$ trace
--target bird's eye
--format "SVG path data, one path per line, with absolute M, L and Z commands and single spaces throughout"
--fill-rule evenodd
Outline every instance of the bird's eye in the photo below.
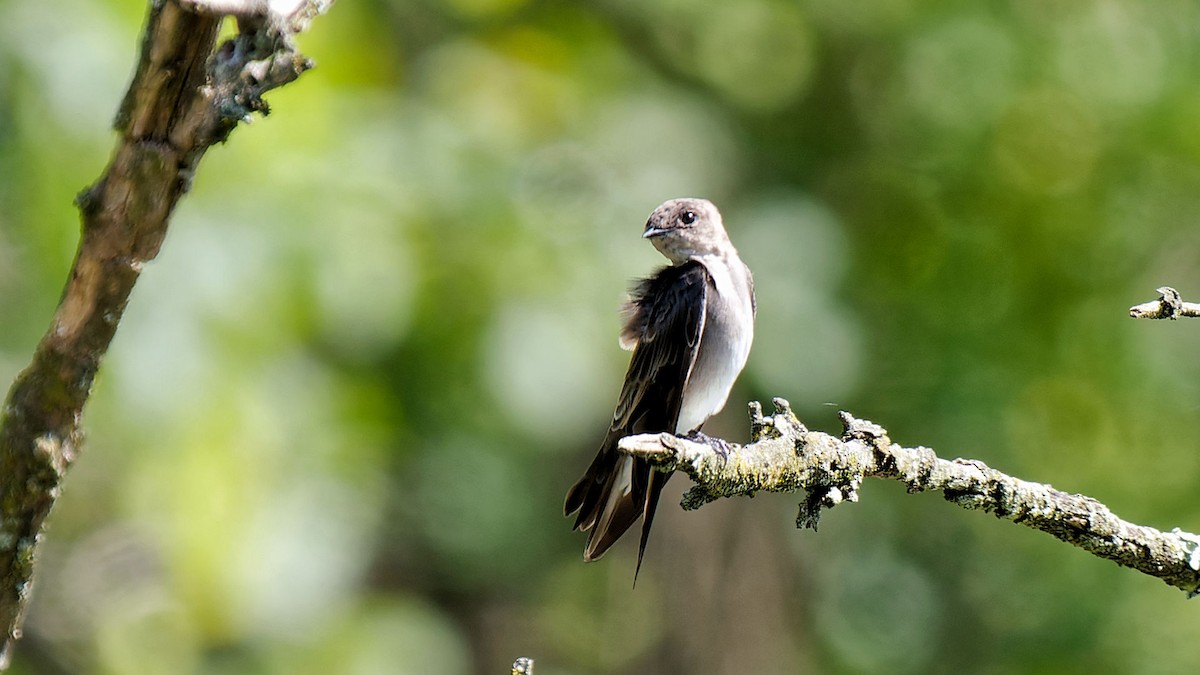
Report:
M 683 225 L 690 225 L 694 223 L 696 219 L 696 214 L 692 211 L 686 211 L 681 215 L 680 220 Z

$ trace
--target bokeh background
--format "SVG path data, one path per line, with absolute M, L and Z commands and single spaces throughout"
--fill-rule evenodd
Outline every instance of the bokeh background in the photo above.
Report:
M 706 429 L 734 441 L 747 439 L 746 401 L 787 397 L 809 426 L 835 431 L 838 407 L 884 424 L 894 438 L 1097 497 L 1134 522 L 1199 531 L 1200 323 L 1131 321 L 1125 311 L 1165 283 L 1200 296 L 1200 6 L 1191 1 L 746 0 L 742 1 L 342 0 L 301 41 L 319 68 L 269 98 L 275 110 L 208 153 L 158 260 L 145 269 L 86 411 L 89 442 L 50 521 L 36 595 L 14 673 L 502 673 L 521 654 L 538 659 L 538 673 L 1169 673 L 1191 671 L 1200 656 L 1200 607 L 1164 585 L 1030 531 L 877 481 L 863 486 L 861 503 L 827 513 L 818 533 L 794 530 L 795 496 L 762 495 L 683 513 L 674 505 L 687 480 L 670 484 L 636 590 L 631 588 L 636 542 L 625 542 L 596 564 L 581 563 L 582 539 L 560 515 L 562 493 L 593 457 L 628 360 L 615 341 L 626 284 L 662 262 L 638 236 L 647 213 L 668 197 L 713 198 L 759 285 L 758 342 L 727 410 Z M 73 196 L 101 172 L 114 141 L 109 124 L 131 72 L 146 4 L 127 0 L 0 1 L 0 383 L 22 369 L 51 316 L 78 238 Z

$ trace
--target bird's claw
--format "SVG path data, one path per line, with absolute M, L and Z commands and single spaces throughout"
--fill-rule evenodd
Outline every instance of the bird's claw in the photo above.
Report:
M 707 445 L 724 461 L 727 462 L 732 449 L 729 443 L 723 439 L 710 437 L 698 430 L 692 432 L 687 436 L 688 440 Z

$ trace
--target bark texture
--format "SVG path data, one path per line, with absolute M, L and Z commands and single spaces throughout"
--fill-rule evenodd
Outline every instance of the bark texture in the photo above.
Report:
M 858 489 L 866 476 L 903 482 L 910 492 L 936 491 L 958 506 L 990 512 L 996 517 L 1046 532 L 1094 555 L 1158 578 L 1194 597 L 1200 590 L 1200 536 L 1176 529 L 1168 532 L 1123 521 L 1096 499 L 1006 475 L 975 460 L 941 458 L 925 447 L 907 448 L 892 442 L 882 427 L 842 412 L 844 430 L 840 438 L 806 429 L 783 399 L 774 399 L 775 413 L 765 417 L 759 403 L 750 403 L 753 442 L 744 446 L 717 441 L 703 444 L 669 434 L 646 434 L 624 438 L 618 447 L 624 452 L 648 459 L 664 471 L 681 470 L 696 483 L 683 497 L 682 507 L 692 510 L 718 498 L 762 492 L 804 492 L 796 526 L 815 528 L 823 509 L 858 500 Z
M 1173 288 L 1164 286 L 1156 289 L 1161 296 L 1157 299 L 1131 307 L 1129 311 L 1131 317 L 1135 318 L 1156 319 L 1169 319 L 1173 320 L 1179 317 L 1200 317 L 1200 304 L 1183 301 L 1179 292 Z
M 0 647 L 0 669 L 7 668 L 31 592 L 37 544 L 63 478 L 82 446 L 81 416 L 96 374 L 112 339 L 143 264 L 158 255 L 172 211 L 189 186 L 200 159 L 209 147 L 225 140 L 234 127 L 255 112 L 268 112 L 261 94 L 295 79 L 312 64 L 294 49 L 291 34 L 329 6 L 329 1 L 289 2 L 286 14 L 273 10 L 270 2 L 157 0 L 151 3 L 136 70 L 114 124 L 119 136 L 112 159 L 99 180 L 77 197 L 82 223 L 80 243 L 59 306 L 28 367 L 14 380 L 0 417 L 0 624 L 5 632 Z M 240 34 L 217 47 L 218 31 L 226 14 L 238 17 Z

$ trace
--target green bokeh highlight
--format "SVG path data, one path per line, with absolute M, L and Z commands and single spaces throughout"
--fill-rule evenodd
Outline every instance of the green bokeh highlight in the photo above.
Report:
M 1168 283 L 1190 298 L 1200 292 L 1200 6 L 1182 1 L 919 3 L 910 0 L 548 3 L 519 0 L 341 1 L 300 41 L 319 68 L 269 98 L 275 113 L 239 130 L 206 157 L 157 260 L 145 269 L 86 411 L 88 443 L 52 516 L 17 673 L 501 673 L 521 654 L 549 673 L 1186 672 L 1199 656 L 1197 610 L 1176 591 L 1039 535 L 889 484 L 866 484 L 861 501 L 825 516 L 820 533 L 793 531 L 794 500 L 779 495 L 719 503 L 686 515 L 673 506 L 685 480 L 670 484 L 636 590 L 632 543 L 587 566 L 560 510 L 563 491 L 592 458 L 628 359 L 615 342 L 626 282 L 662 262 L 638 235 L 647 213 L 667 197 L 711 197 L 757 279 L 758 342 L 727 411 L 705 430 L 737 441 L 747 438 L 744 402 L 786 396 L 810 426 L 835 430 L 838 407 L 884 424 L 894 438 L 1097 497 L 1128 519 L 1163 528 L 1200 529 L 1195 425 L 1200 414 L 1200 325 L 1131 321 L 1124 311 Z M 109 125 L 132 68 L 143 7 L 127 2 L 0 0 L 0 381 L 11 382 L 49 321 L 77 241 L 73 196 L 99 174 L 113 145 Z

